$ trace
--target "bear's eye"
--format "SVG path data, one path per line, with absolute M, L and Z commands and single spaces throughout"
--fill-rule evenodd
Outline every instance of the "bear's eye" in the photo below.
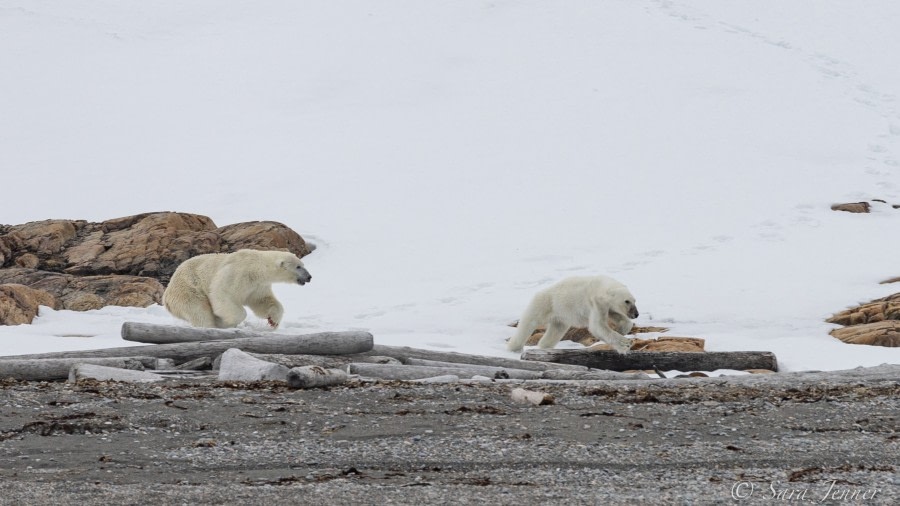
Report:
M 630 304 L 633 303 L 629 300 L 626 300 L 625 302 L 626 304 Z

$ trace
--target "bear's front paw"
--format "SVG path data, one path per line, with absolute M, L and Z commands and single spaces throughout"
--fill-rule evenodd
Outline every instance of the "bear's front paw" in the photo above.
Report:
M 614 346 L 615 350 L 620 354 L 626 354 L 630 351 L 632 346 L 634 343 L 634 338 L 622 338 L 617 344 L 617 346 Z
M 268 325 L 274 329 L 278 328 L 279 322 L 275 321 L 271 316 L 267 318 Z

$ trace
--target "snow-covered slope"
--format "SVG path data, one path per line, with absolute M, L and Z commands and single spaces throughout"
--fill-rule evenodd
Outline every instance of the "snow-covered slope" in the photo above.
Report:
M 611 274 L 631 288 L 642 310 L 638 323 L 670 326 L 670 334 L 704 337 L 710 350 L 771 350 L 785 369 L 835 369 L 900 361 L 900 350 L 845 345 L 828 336 L 824 317 L 848 305 L 898 291 L 877 281 L 900 274 L 897 210 L 878 204 L 869 216 L 832 212 L 830 203 L 877 198 L 900 204 L 900 30 L 900 4 L 894 1 L 791 3 L 774 1 L 484 1 L 480 2 L 362 1 L 177 2 L 0 0 L 0 159 L 3 224 L 51 218 L 100 220 L 147 211 L 174 210 L 207 214 L 220 225 L 256 219 L 281 220 L 320 246 L 306 261 L 315 281 L 306 287 L 278 286 L 287 313 L 282 332 L 370 328 L 378 342 L 510 356 L 503 341 L 534 291 L 568 275 Z M 117 336 L 121 321 L 176 322 L 159 306 L 143 310 L 112 308 L 86 313 L 44 311 L 32 326 L 0 328 L 0 354 L 125 345 Z

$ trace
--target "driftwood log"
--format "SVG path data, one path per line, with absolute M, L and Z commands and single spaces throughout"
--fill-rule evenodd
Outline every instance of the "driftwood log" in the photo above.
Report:
M 351 362 L 366 363 L 390 364 L 401 365 L 400 361 L 392 357 L 374 356 L 361 356 L 360 354 L 344 355 L 300 355 L 266 354 L 250 353 L 250 355 L 265 361 L 283 365 L 290 368 L 309 366 L 316 366 L 328 369 L 345 369 Z
M 348 380 L 348 375 L 345 371 L 338 369 L 329 369 L 317 366 L 305 366 L 292 368 L 289 372 L 287 378 L 288 385 L 293 388 L 313 388 L 338 385 L 344 383 Z
M 611 380 L 634 379 L 650 379 L 645 373 L 628 373 L 594 370 L 579 370 L 575 371 L 563 369 L 555 369 L 543 371 L 533 371 L 540 374 L 535 378 L 517 378 L 521 379 L 539 379 L 578 380 Z M 457 368 L 464 365 L 468 369 L 484 371 L 478 375 L 493 378 L 499 371 L 503 371 L 507 369 L 494 367 L 419 359 L 407 359 L 403 361 L 408 365 L 448 368 Z
M 68 382 L 75 382 L 85 379 L 91 379 L 99 381 L 113 381 L 137 383 L 163 381 L 163 377 L 149 372 L 123 369 L 98 365 L 79 363 L 72 367 L 68 376 Z
M 438 376 L 416 380 L 408 380 L 415 383 L 435 384 L 448 383 L 455 383 L 460 381 L 459 376 L 453 375 L 441 375 L 443 376 Z
M 210 370 L 212 367 L 212 361 L 210 357 L 204 356 L 181 364 L 175 367 L 176 370 L 185 371 L 199 371 Z
M 122 369 L 140 370 L 157 368 L 157 358 L 144 356 L 134 356 L 132 357 L 98 358 L 39 359 L 0 359 L 0 378 L 11 378 L 30 381 L 49 381 L 67 379 L 72 367 L 77 364 L 90 364 Z
M 178 365 L 204 356 L 211 357 L 218 356 L 230 348 L 237 348 L 243 351 L 267 354 L 351 354 L 371 350 L 373 345 L 373 336 L 366 332 L 329 332 L 297 336 L 292 336 L 272 334 L 261 337 L 238 338 L 214 341 L 151 345 L 116 348 L 35 354 L 6 357 L 8 359 L 126 357 L 138 355 L 173 359 Z
M 471 378 L 475 376 L 482 376 L 493 377 L 498 373 L 503 377 L 519 379 L 535 379 L 541 377 L 541 372 L 516 369 L 500 368 L 467 364 L 460 364 L 455 368 L 425 366 L 355 363 L 351 363 L 348 367 L 348 373 L 366 377 L 393 380 L 415 380 L 448 375 L 455 375 L 461 378 Z
M 291 370 L 285 366 L 264 361 L 254 357 L 236 348 L 230 348 L 222 354 L 218 376 L 219 381 L 287 381 L 288 374 Z
M 541 379 L 558 380 L 577 380 L 581 381 L 600 380 L 649 380 L 651 377 L 644 373 L 630 373 L 607 371 L 598 370 L 580 371 L 556 370 L 549 370 L 542 373 Z
M 408 359 L 422 359 L 462 364 L 477 365 L 538 371 L 565 369 L 579 371 L 586 371 L 587 367 L 575 365 L 559 364 L 549 364 L 497 357 L 466 354 L 455 352 L 444 352 L 405 347 L 374 345 L 371 351 L 356 356 L 384 356 L 396 358 L 403 362 Z
M 598 369 L 614 371 L 659 369 L 664 370 L 699 371 L 711 371 L 719 369 L 745 370 L 750 369 L 765 369 L 777 371 L 777 361 L 774 353 L 749 351 L 743 352 L 636 352 L 625 354 L 620 354 L 614 351 L 596 351 L 557 349 L 528 349 L 522 355 L 522 359 L 536 361 L 580 365 Z
M 245 340 L 275 338 L 289 339 L 294 338 L 310 339 L 316 341 L 316 345 L 310 348 L 314 351 L 298 352 L 282 352 L 288 354 L 337 355 L 370 351 L 374 343 L 371 333 L 365 332 L 330 332 L 300 335 L 277 334 L 270 332 L 258 332 L 235 329 L 215 329 L 152 324 L 132 322 L 125 322 L 121 328 L 121 335 L 124 340 L 151 344 L 172 344 L 205 342 L 225 340 Z

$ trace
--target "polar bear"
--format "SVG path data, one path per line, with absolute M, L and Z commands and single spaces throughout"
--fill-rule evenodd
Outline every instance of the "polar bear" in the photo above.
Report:
M 632 319 L 639 317 L 635 299 L 626 286 L 607 276 L 587 276 L 567 278 L 537 293 L 531 301 L 518 324 L 516 333 L 508 342 L 507 348 L 511 351 L 520 351 L 536 328 L 546 326 L 546 332 L 537 345 L 542 348 L 554 348 L 570 327 L 586 327 L 593 336 L 609 344 L 620 353 L 627 353 L 633 340 L 625 337 L 633 327 Z
M 219 253 L 198 255 L 181 263 L 175 271 L 163 295 L 163 304 L 172 315 L 198 327 L 230 328 L 239 325 L 247 316 L 244 306 L 248 306 L 257 317 L 266 318 L 271 327 L 277 328 L 283 315 L 283 307 L 275 297 L 270 287 L 275 282 L 305 284 L 311 280 L 311 276 L 297 256 L 286 251 L 264 251 L 243 249 L 233 253 Z

